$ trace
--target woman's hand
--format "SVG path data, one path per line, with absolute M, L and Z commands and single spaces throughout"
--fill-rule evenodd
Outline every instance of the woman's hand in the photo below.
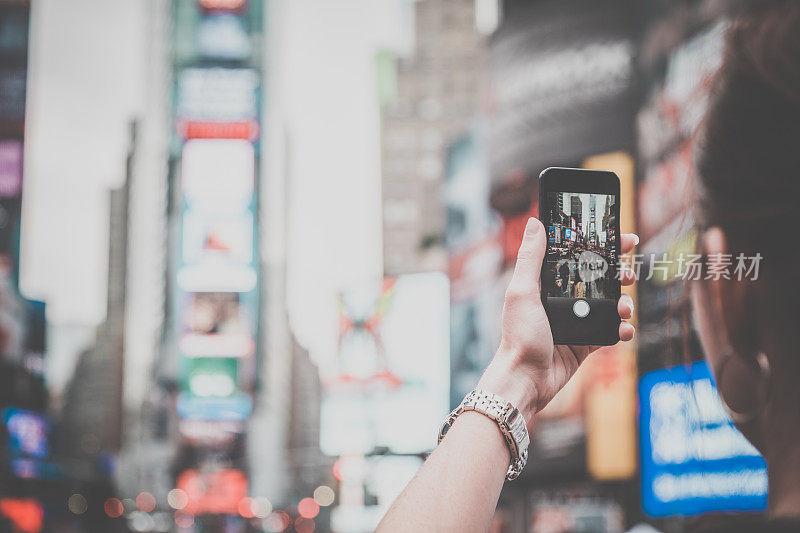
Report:
M 532 218 L 527 223 L 512 279 L 506 293 L 502 322 L 502 338 L 498 351 L 478 384 L 478 388 L 498 394 L 518 407 L 529 423 L 535 413 L 544 408 L 561 388 L 565 385 L 588 355 L 596 350 L 598 346 L 554 346 L 549 322 L 541 300 L 540 274 L 546 249 L 546 231 L 539 220 Z M 620 341 L 630 341 L 634 335 L 634 327 L 626 321 L 633 314 L 633 301 L 628 295 L 622 295 L 617 306 L 622 321 L 619 330 Z M 630 252 L 638 242 L 638 236 L 631 234 L 623 234 L 621 240 L 621 252 L 625 254 Z M 635 274 L 627 267 L 621 274 L 622 285 L 634 284 Z

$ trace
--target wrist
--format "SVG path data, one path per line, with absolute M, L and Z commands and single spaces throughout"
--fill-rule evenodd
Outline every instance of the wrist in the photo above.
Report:
M 528 425 L 537 411 L 538 399 L 538 392 L 532 371 L 520 363 L 516 356 L 500 349 L 485 370 L 478 383 L 477 388 L 495 394 L 512 403 L 524 417 Z

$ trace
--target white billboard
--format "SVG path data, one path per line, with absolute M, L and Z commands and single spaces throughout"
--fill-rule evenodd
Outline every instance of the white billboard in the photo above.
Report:
M 323 390 L 320 439 L 323 452 L 330 455 L 365 453 L 384 447 L 396 453 L 418 453 L 434 448 L 439 426 L 449 411 L 449 280 L 442 272 L 400 276 L 342 292 L 339 301 L 339 349 L 336 356 L 320 365 Z
M 186 68 L 178 74 L 177 101 L 177 116 L 182 119 L 206 121 L 223 121 L 228 122 L 257 118 L 258 110 L 257 92 L 260 78 L 255 70 L 247 69 L 213 67 L 214 68 Z
M 215 139 L 198 139 L 185 142 L 182 154 L 182 188 L 184 197 L 189 207 L 208 212 L 242 212 L 251 204 L 254 187 L 255 155 L 253 146 L 250 142 L 243 140 Z

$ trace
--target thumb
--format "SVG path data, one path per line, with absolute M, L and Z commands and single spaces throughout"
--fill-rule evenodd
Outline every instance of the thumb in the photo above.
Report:
M 542 265 L 546 249 L 546 243 L 545 230 L 541 222 L 537 219 L 532 217 L 527 222 L 522 242 L 518 252 L 516 264 L 509 289 L 521 293 L 529 293 L 540 288 L 540 278 Z

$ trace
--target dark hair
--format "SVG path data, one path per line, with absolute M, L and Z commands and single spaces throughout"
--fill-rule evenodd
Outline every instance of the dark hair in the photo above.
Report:
M 798 271 L 800 216 L 800 1 L 762 3 L 736 16 L 729 27 L 723 62 L 714 83 L 707 113 L 698 138 L 696 157 L 698 203 L 695 218 L 701 228 L 720 226 L 725 233 L 731 254 L 762 255 L 755 307 L 747 311 L 760 320 L 778 320 L 783 324 L 797 324 L 800 316 L 792 299 L 800 297 L 800 279 L 793 281 L 787 273 Z

